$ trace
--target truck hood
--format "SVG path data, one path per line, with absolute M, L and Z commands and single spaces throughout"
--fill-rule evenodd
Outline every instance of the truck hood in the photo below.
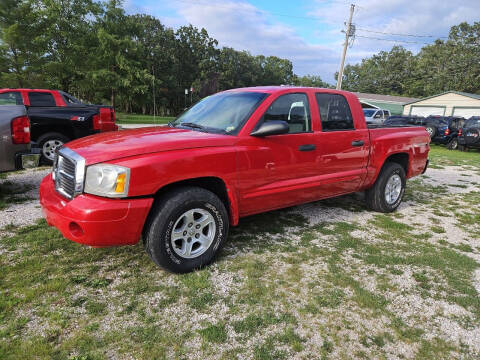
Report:
M 102 133 L 75 140 L 65 145 L 85 158 L 87 165 L 143 154 L 194 148 L 218 146 L 229 146 L 234 144 L 236 137 L 228 135 L 208 133 L 184 129 L 165 127 L 162 126 Z

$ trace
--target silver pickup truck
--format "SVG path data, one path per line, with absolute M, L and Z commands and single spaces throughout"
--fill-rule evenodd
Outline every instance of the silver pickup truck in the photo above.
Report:
M 0 172 L 3 172 L 38 166 L 40 154 L 35 154 L 31 152 L 30 143 L 30 125 L 24 105 L 0 105 Z

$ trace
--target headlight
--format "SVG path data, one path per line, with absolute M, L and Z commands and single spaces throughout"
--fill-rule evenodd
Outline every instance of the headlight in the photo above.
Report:
M 86 172 L 85 188 L 83 192 L 87 193 L 107 197 L 126 197 L 128 194 L 128 190 L 130 174 L 130 169 L 122 166 L 107 164 L 95 164 L 97 165 L 88 166 Z

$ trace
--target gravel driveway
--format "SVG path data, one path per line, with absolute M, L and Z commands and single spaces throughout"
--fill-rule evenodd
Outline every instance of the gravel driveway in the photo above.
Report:
M 23 226 L 31 224 L 35 222 L 35 220 L 41 218 L 42 214 L 39 202 L 39 185 L 41 181 L 51 170 L 50 168 L 39 168 L 37 169 L 31 169 L 7 174 L 7 178 L 3 180 L 0 180 L 0 187 L 6 183 L 9 185 L 25 187 L 31 189 L 19 196 L 30 200 L 15 204 L 10 204 L 4 209 L 0 211 L 0 237 L 2 234 L 1 229 L 8 225 Z

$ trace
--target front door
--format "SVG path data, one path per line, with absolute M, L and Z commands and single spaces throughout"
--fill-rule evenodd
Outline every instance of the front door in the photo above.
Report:
M 246 151 L 239 151 L 238 187 L 240 194 L 240 212 L 241 216 L 293 205 L 311 200 L 312 194 L 308 189 L 317 170 L 315 165 L 317 153 L 315 142 L 315 136 L 312 130 L 312 123 L 308 98 L 305 93 L 292 93 L 279 96 L 274 100 L 260 120 L 258 126 L 262 123 L 274 120 L 286 121 L 289 125 L 290 130 L 288 134 L 276 135 L 259 138 L 250 136 L 241 140 L 241 147 Z

